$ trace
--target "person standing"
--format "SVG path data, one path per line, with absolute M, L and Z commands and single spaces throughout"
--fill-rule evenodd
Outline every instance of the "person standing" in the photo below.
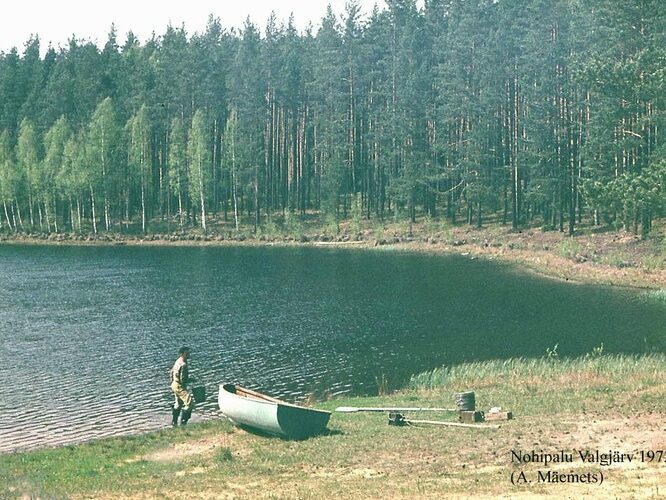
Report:
M 187 383 L 194 381 L 189 377 L 187 361 L 190 353 L 189 347 L 182 347 L 179 351 L 179 357 L 175 362 L 170 372 L 171 378 L 171 389 L 175 396 L 175 402 L 172 411 L 172 425 L 177 427 L 179 414 L 180 416 L 182 411 L 181 421 L 181 425 L 186 425 L 191 415 L 194 405 L 194 401 L 191 395 L 186 389 Z

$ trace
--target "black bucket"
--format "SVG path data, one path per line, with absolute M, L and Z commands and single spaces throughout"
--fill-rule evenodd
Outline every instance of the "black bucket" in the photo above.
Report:
M 475 393 L 471 391 L 459 393 L 455 393 L 455 401 L 456 407 L 458 411 L 475 411 Z
M 206 398 L 206 392 L 205 387 L 201 386 L 203 387 L 194 387 L 192 390 L 193 397 L 195 402 L 200 404 L 201 403 L 205 402 Z

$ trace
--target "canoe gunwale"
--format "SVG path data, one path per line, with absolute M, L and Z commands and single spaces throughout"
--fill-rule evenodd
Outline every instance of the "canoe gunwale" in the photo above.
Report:
M 222 384 L 221 386 L 225 391 L 233 396 L 246 399 L 256 403 L 270 404 L 274 405 L 290 407 L 299 409 L 331 415 L 333 412 L 298 405 L 286 402 L 240 386 L 233 384 Z M 236 390 L 240 388 L 240 392 L 248 395 L 252 397 L 240 395 L 235 391 L 231 391 L 226 388 L 232 387 Z

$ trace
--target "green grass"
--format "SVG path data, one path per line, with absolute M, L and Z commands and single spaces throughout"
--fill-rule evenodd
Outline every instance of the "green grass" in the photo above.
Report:
M 658 302 L 666 303 L 666 289 L 659 289 L 657 290 L 652 290 L 644 292 L 643 296 L 647 298 L 648 300 Z
M 666 357 L 661 354 L 633 356 L 627 355 L 606 354 L 601 356 L 586 356 L 575 358 L 558 358 L 554 361 L 548 357 L 534 358 L 515 358 L 467 363 L 455 366 L 438 368 L 411 377 L 409 385 L 410 389 L 435 389 L 442 386 L 455 386 L 461 383 L 482 379 L 533 378 L 551 378 L 574 373 L 588 373 L 603 374 L 610 377 L 609 382 L 620 383 L 630 373 L 652 373 L 663 369 L 666 365 Z M 666 301 L 666 290 L 658 295 Z M 647 292 L 651 295 L 657 295 L 657 292 Z
M 272 239 L 281 236 L 281 232 L 273 219 L 271 219 L 259 227 L 258 232 L 260 237 L 264 236 L 263 237 L 268 239 Z
M 208 497 L 231 491 L 240 498 L 410 498 L 419 497 L 440 498 L 450 495 L 507 495 L 542 492 L 537 488 L 517 490 L 504 477 L 511 471 L 510 450 L 517 446 L 557 448 L 577 446 L 601 447 L 590 429 L 579 435 L 577 422 L 607 421 L 637 414 L 663 415 L 666 410 L 666 355 L 660 354 L 637 356 L 607 355 L 601 345 L 586 357 L 574 359 L 559 358 L 515 359 L 471 363 L 434 370 L 413 377 L 407 390 L 378 397 L 343 398 L 316 404 L 321 408 L 332 410 L 338 406 L 453 406 L 453 393 L 475 390 L 478 409 L 500 406 L 514 412 L 516 419 L 505 423 L 499 431 L 434 427 L 397 428 L 386 425 L 386 415 L 366 413 L 334 414 L 329 425 L 332 433 L 300 442 L 261 437 L 234 429 L 228 422 L 220 420 L 131 437 L 103 439 L 86 444 L 0 456 L 0 498 L 25 497 L 55 498 L 139 496 L 146 498 L 186 498 L 193 490 Z M 643 491 L 634 489 L 634 475 L 625 477 L 617 471 L 611 486 L 615 495 L 630 497 Z M 639 435 L 649 432 L 652 420 L 649 416 L 635 421 Z M 455 414 L 427 414 L 433 420 L 454 420 Z M 626 474 L 658 474 L 663 468 L 654 468 Z M 581 485 L 578 494 L 595 494 Z
M 372 235 L 375 240 L 381 240 L 385 238 L 386 231 L 386 227 L 381 221 L 377 220 L 373 220 L 371 229 Z
M 565 413 L 591 409 L 607 411 L 612 410 L 619 400 L 631 405 L 629 398 L 636 390 L 657 385 L 665 379 L 666 355 L 660 354 L 635 356 L 625 355 L 601 354 L 601 345 L 586 356 L 572 359 L 566 358 L 552 358 L 514 359 L 467 363 L 462 365 L 437 369 L 411 377 L 409 387 L 413 390 L 440 391 L 444 388 L 460 391 L 475 390 L 486 406 L 507 405 L 523 414 L 537 415 L 547 408 L 551 411 Z M 570 391 L 578 393 L 576 397 L 562 397 L 562 393 Z
M 615 267 L 619 269 L 630 267 L 635 267 L 635 263 L 631 259 L 630 255 L 623 251 L 612 251 L 607 254 L 602 256 L 600 260 L 601 263 Z
M 582 245 L 572 238 L 566 238 L 559 243 L 557 250 L 559 255 L 566 258 L 575 259 L 581 253 L 583 249 Z
M 665 260 L 664 256 L 658 255 L 647 255 L 643 257 L 641 264 L 643 268 L 649 272 L 655 271 L 664 268 Z
M 173 473 L 181 467 L 177 464 L 160 464 L 143 460 L 131 461 L 126 460 L 169 443 L 174 437 L 167 432 L 158 432 L 132 437 L 105 439 L 88 444 L 16 454 L 0 457 L 0 498 L 16 493 L 38 496 L 62 496 L 78 491 L 97 491 L 102 490 L 123 491 L 127 485 L 143 482 L 145 478 L 162 476 Z
M 451 226 L 445 219 L 435 220 L 429 217 L 425 217 L 423 224 L 423 232 L 425 236 L 437 238 L 443 240 L 445 243 L 449 243 L 453 241 L 453 234 Z

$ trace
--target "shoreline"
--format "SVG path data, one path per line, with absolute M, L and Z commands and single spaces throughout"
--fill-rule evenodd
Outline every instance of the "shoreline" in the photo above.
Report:
M 31 246 L 80 246 L 209 247 L 215 246 L 345 248 L 373 251 L 394 251 L 440 255 L 459 255 L 507 263 L 518 269 L 544 277 L 574 283 L 627 287 L 641 289 L 655 289 L 666 288 L 666 258 L 653 241 L 642 241 L 626 232 L 580 234 L 571 239 L 558 232 L 545 232 L 538 229 L 527 229 L 514 232 L 503 226 L 490 226 L 480 229 L 465 227 L 454 227 L 442 232 L 425 231 L 421 223 L 411 235 L 405 234 L 404 227 L 394 228 L 389 225 L 378 235 L 369 229 L 352 235 L 347 228 L 336 236 L 314 233 L 293 235 L 261 236 L 234 233 L 201 235 L 195 229 L 184 233 L 158 233 L 141 236 L 118 233 L 100 233 L 96 235 L 80 235 L 72 233 L 0 235 L 0 245 Z
M 629 356 L 594 353 L 575 359 L 542 358 L 498 360 L 433 370 L 414 376 L 406 389 L 383 396 L 339 398 L 317 404 L 317 408 L 333 411 L 338 406 L 376 407 L 399 406 L 448 407 L 455 392 L 474 390 L 479 411 L 498 406 L 513 413 L 513 420 L 500 421 L 498 430 L 466 429 L 424 425 L 409 427 L 387 426 L 385 413 L 334 413 L 327 434 L 300 441 L 278 439 L 246 432 L 221 419 L 127 436 L 103 438 L 83 443 L 0 455 L 0 496 L 19 497 L 117 498 L 187 498 L 191 493 L 178 487 L 185 481 L 196 481 L 198 493 L 212 499 L 222 493 L 231 498 L 385 498 L 390 491 L 393 498 L 439 498 L 470 495 L 481 497 L 547 495 L 565 490 L 573 496 L 649 497 L 666 476 L 663 464 L 653 462 L 600 464 L 577 460 L 566 465 L 568 474 L 604 473 L 604 485 L 575 482 L 554 485 L 537 481 L 515 485 L 509 478 L 516 469 L 533 479 L 545 466 L 537 462 L 517 465 L 511 457 L 513 449 L 554 455 L 578 449 L 603 452 L 616 451 L 640 457 L 640 451 L 663 450 L 664 441 L 661 426 L 653 424 L 664 416 L 664 353 Z M 428 413 L 429 420 L 455 422 L 456 414 Z

